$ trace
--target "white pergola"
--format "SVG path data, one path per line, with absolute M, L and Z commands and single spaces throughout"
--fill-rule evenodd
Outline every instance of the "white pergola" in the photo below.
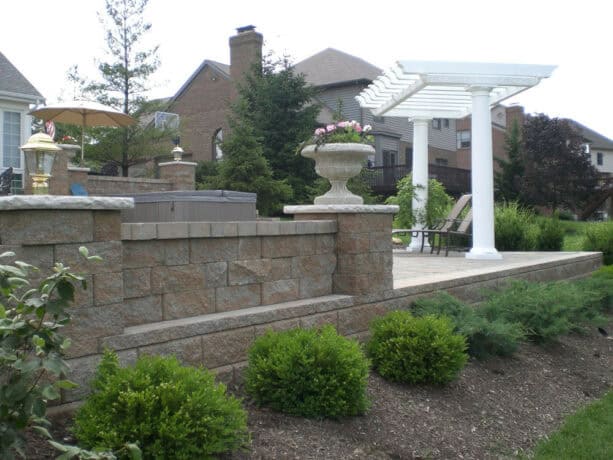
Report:
M 490 107 L 539 83 L 541 79 L 549 77 L 556 66 L 537 65 L 415 61 L 400 61 L 387 70 L 356 97 L 361 106 L 370 109 L 375 116 L 408 117 L 413 123 L 413 182 L 417 192 L 413 203 L 414 209 L 424 209 L 427 198 L 428 170 L 428 123 L 434 118 L 463 118 L 472 113 L 471 152 L 471 169 L 473 224 L 473 247 L 465 257 L 476 259 L 501 259 L 495 247 L 494 229 L 493 164 L 491 115 Z

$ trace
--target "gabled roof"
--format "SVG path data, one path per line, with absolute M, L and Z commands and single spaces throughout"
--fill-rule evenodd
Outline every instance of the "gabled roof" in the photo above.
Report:
M 217 73 L 224 78 L 230 79 L 230 66 L 225 64 L 210 60 L 204 60 L 201 64 L 193 73 L 182 86 L 173 97 L 169 98 L 168 105 L 170 105 L 179 98 L 184 91 L 190 86 L 192 82 L 206 67 L 210 67 Z
M 577 129 L 584 139 L 590 143 L 591 148 L 613 150 L 613 140 L 610 139 L 572 119 L 566 119 L 570 124 Z
M 5 56 L 0 51 L 0 95 L 8 96 L 12 98 L 21 99 L 34 102 L 43 98 L 41 94 Z
M 375 66 L 359 58 L 332 48 L 328 48 L 294 65 L 294 72 L 304 74 L 307 83 L 317 87 L 328 86 L 333 86 L 351 82 L 364 82 L 369 83 L 381 74 L 382 70 Z

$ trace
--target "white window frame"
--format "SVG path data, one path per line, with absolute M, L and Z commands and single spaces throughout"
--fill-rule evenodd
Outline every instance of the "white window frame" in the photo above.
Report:
M 456 149 L 470 148 L 472 139 L 471 138 L 471 130 L 460 130 L 456 131 Z

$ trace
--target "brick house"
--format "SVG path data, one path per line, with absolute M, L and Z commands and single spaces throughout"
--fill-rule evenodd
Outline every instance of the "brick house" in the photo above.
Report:
M 236 82 L 251 68 L 252 64 L 261 60 L 263 38 L 252 25 L 237 29 L 237 35 L 230 38 L 230 65 L 205 59 L 174 96 L 169 101 L 167 111 L 179 114 L 181 118 L 181 141 L 187 157 L 194 161 L 211 161 L 221 158 L 222 154 L 216 143 L 228 129 L 227 118 L 229 114 L 231 101 L 236 97 Z
M 32 117 L 28 115 L 30 104 L 36 104 L 45 100 L 43 96 L 9 60 L 0 51 L 0 173 L 6 169 L 13 166 L 13 190 L 19 190 L 23 188 L 24 159 L 20 146 L 25 144 L 31 133 Z

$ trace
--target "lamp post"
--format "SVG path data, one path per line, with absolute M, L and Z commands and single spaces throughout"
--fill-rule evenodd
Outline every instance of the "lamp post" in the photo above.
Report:
M 24 145 L 20 147 L 23 150 L 29 175 L 32 176 L 32 190 L 33 194 L 48 194 L 49 190 L 48 180 L 51 175 L 52 168 L 55 157 L 55 153 L 62 150 L 60 147 L 55 144 L 50 136 L 42 132 L 32 135 Z
M 184 153 L 183 149 L 179 146 L 177 144 L 177 146 L 173 148 L 172 152 L 174 161 L 178 161 L 177 162 L 182 160 L 182 154 Z

